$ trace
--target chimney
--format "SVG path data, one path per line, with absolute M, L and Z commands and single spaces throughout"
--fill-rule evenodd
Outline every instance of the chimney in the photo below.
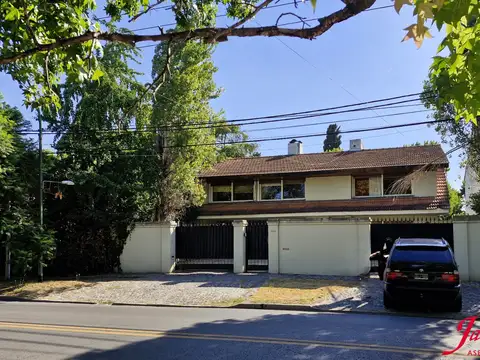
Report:
M 303 143 L 300 141 L 296 141 L 298 140 L 294 139 L 290 141 L 288 145 L 288 155 L 294 155 L 303 154 Z
M 353 139 L 355 140 L 350 140 L 350 151 L 356 151 L 363 150 L 364 148 L 363 143 L 361 139 Z

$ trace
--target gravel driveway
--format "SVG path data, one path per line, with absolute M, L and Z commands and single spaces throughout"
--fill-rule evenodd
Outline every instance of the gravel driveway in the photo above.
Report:
M 319 303 L 310 304 L 321 310 L 387 312 L 383 306 L 382 283 L 375 274 L 368 278 L 350 277 L 283 275 L 274 275 L 263 273 L 234 274 L 230 273 L 209 273 L 205 272 L 191 273 L 160 274 L 156 274 L 132 277 L 115 277 L 89 281 L 89 286 L 50 294 L 39 298 L 43 300 L 72 301 L 83 301 L 101 303 L 120 303 L 155 304 L 193 306 L 209 305 L 230 306 L 244 302 L 248 303 L 251 295 L 273 278 L 289 279 L 293 281 L 304 279 L 329 280 L 334 285 L 339 282 L 347 282 L 351 285 L 333 293 Z M 463 283 L 463 315 L 480 314 L 480 282 L 475 282 Z
M 145 275 L 132 278 L 115 278 L 99 281 L 95 281 L 95 285 L 48 295 L 40 299 L 45 300 L 74 301 L 83 301 L 101 303 L 125 303 L 179 305 L 189 306 L 204 305 L 228 305 L 241 302 L 264 283 L 268 279 L 268 274 L 244 274 L 238 275 L 230 273 L 193 273 L 160 274 Z

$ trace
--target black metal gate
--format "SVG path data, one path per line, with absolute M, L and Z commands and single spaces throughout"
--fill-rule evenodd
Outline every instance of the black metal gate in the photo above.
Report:
M 214 269 L 233 270 L 233 227 L 231 223 L 217 223 L 213 224 L 191 223 L 181 225 L 176 228 L 176 268 L 180 270 L 187 269 Z
M 400 237 L 407 238 L 442 238 L 446 240 L 454 250 L 453 223 L 399 223 L 377 224 L 371 224 L 371 253 L 381 250 L 387 237 L 389 237 L 395 240 Z M 377 262 L 372 260 L 371 268 L 372 272 L 376 270 Z
M 252 270 L 268 270 L 268 226 L 266 221 L 248 221 L 248 224 L 246 228 L 246 267 L 247 271 Z

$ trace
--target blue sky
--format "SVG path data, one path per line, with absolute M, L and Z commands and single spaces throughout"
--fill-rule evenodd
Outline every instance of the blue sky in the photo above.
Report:
M 433 31 L 434 38 L 426 40 L 421 48 L 417 49 L 412 41 L 400 42 L 405 33 L 404 28 L 414 22 L 410 8 L 406 7 L 400 16 L 391 8 L 363 13 L 334 27 L 314 41 L 285 38 L 232 38 L 218 45 L 214 55 L 214 61 L 218 69 L 215 79 L 218 86 L 224 88 L 223 95 L 212 103 L 216 110 L 224 109 L 228 120 L 239 118 L 309 110 L 420 92 L 431 62 L 443 34 Z M 362 138 L 366 148 L 393 147 L 428 140 L 440 140 L 434 129 L 422 126 L 357 134 L 345 134 L 342 138 L 344 148 L 348 148 L 349 139 Z M 246 26 L 273 25 L 280 14 L 291 11 L 307 18 L 319 18 L 343 7 L 341 0 L 318 1 L 315 13 L 309 3 L 300 3 L 297 10 L 293 5 L 265 10 L 254 20 L 250 21 Z M 244 126 L 252 139 L 266 137 L 298 136 L 304 134 L 325 132 L 328 125 L 283 129 L 272 129 L 274 124 Z M 407 115 L 348 122 L 341 125 L 342 130 L 347 130 L 397 124 L 427 120 L 428 112 Z M 309 124 L 388 114 L 396 112 L 423 109 L 419 107 L 414 108 L 368 111 L 351 115 L 347 114 L 282 123 L 277 125 Z M 0 74 L 0 90 L 8 103 L 21 107 L 27 118 L 32 116 L 22 105 L 22 95 L 16 84 L 4 74 Z M 172 22 L 173 18 L 168 10 L 158 10 L 144 16 L 134 23 L 123 22 L 124 26 L 132 29 Z M 261 155 L 286 154 L 288 140 L 260 143 Z M 457 155 L 450 157 L 449 181 L 457 188 L 462 184 L 458 177 L 463 175 Z M 143 49 L 142 63 L 135 68 L 145 73 L 143 80 L 150 81 L 151 62 L 154 47 Z M 302 139 L 305 152 L 319 152 L 323 150 L 323 137 Z M 378 0 L 374 7 L 392 5 L 391 0 Z M 221 26 L 231 24 L 231 20 L 219 18 L 217 24 Z M 284 16 L 280 22 L 297 21 L 293 16 Z M 144 30 L 137 33 L 146 34 L 156 30 Z M 449 150 L 449 145 L 443 145 L 445 151 Z M 46 143 L 52 142 L 51 138 L 47 138 Z M 98 14 L 102 14 L 100 4 Z M 279 0 L 284 3 L 290 0 Z M 225 13 L 220 9 L 219 14 Z

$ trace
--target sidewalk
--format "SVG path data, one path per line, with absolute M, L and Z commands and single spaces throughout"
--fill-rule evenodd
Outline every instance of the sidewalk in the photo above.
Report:
M 96 277 L 74 281 L 49 281 L 42 283 L 28 283 L 21 287 L 5 287 L 0 290 L 0 297 L 9 297 L 48 301 L 82 302 L 104 304 L 123 304 L 169 306 L 200 306 L 231 307 L 286 308 L 325 311 L 366 312 L 371 313 L 391 313 L 383 308 L 382 283 L 376 276 L 363 278 L 357 277 L 278 275 L 262 273 L 233 274 L 229 273 L 202 272 L 197 273 L 155 274 L 132 276 L 116 276 Z M 463 312 L 460 317 L 480 313 L 480 282 L 463 283 Z M 452 314 L 441 314 L 441 316 L 452 316 Z

